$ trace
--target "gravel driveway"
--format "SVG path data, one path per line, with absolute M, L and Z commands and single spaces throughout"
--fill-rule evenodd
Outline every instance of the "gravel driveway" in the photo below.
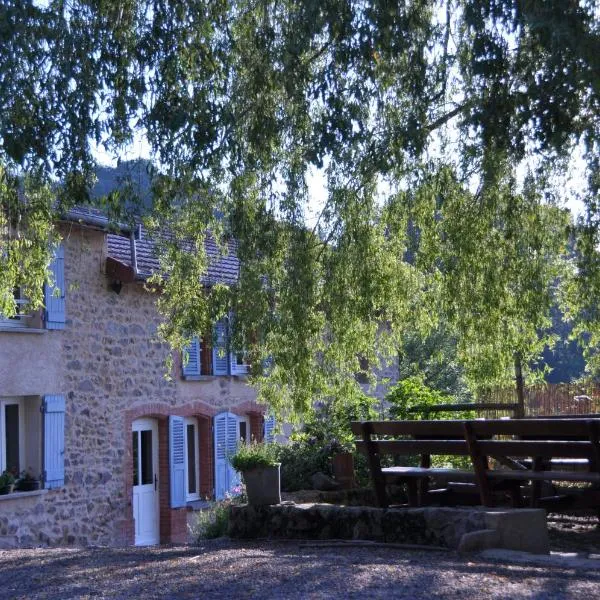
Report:
M 3 600 L 43 598 L 232 598 L 289 599 L 336 598 L 418 598 L 519 599 L 600 598 L 600 572 L 580 569 L 511 564 L 458 555 L 450 552 L 420 551 L 375 547 L 311 547 L 298 542 L 239 542 L 216 540 L 199 546 L 111 549 L 48 549 L 0 551 L 0 596 Z

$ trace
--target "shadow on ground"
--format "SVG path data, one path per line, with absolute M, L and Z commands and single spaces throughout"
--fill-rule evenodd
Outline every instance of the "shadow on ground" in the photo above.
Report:
M 216 540 L 197 547 L 175 547 L 112 549 L 54 549 L 0 551 L 0 575 L 3 599 L 58 598 L 278 598 L 454 598 L 464 595 L 471 599 L 506 598 L 572 598 L 585 594 L 594 598 L 600 585 L 600 573 L 590 573 L 583 570 L 515 565 L 459 556 L 453 553 L 420 552 L 378 547 L 316 547 L 296 542 L 275 543 L 267 542 L 244 543 Z

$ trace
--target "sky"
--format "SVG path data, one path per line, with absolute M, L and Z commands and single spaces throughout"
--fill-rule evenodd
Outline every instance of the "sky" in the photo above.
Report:
M 556 188 L 563 190 L 564 194 L 559 200 L 571 211 L 575 218 L 583 214 L 584 204 L 578 196 L 586 184 L 585 177 L 585 164 L 581 147 L 577 148 L 572 157 L 567 174 L 556 182 Z M 307 208 L 306 221 L 308 226 L 314 225 L 322 208 L 327 200 L 327 179 L 325 170 L 310 166 L 307 172 L 306 177 L 310 200 Z M 138 131 L 129 147 L 118 156 L 110 153 L 102 146 L 94 145 L 93 153 L 98 163 L 104 166 L 117 166 L 117 160 L 133 160 L 137 158 L 151 159 L 151 149 L 142 131 Z M 517 178 L 522 181 L 528 168 L 522 164 L 517 171 Z M 382 195 L 390 190 L 383 184 L 380 188 Z
M 562 191 L 561 198 L 557 199 L 559 203 L 567 207 L 575 217 L 583 214 L 584 204 L 580 198 L 581 192 L 586 186 L 586 171 L 582 147 L 578 146 L 575 150 L 570 162 L 567 174 L 554 182 L 555 188 Z M 312 166 L 307 170 L 306 179 L 310 199 L 306 215 L 306 219 L 309 226 L 316 220 L 327 199 L 327 177 L 325 171 Z M 133 160 L 137 158 L 151 159 L 151 150 L 143 131 L 138 129 L 130 146 L 118 157 L 110 154 L 101 146 L 95 145 L 94 150 L 94 156 L 99 163 L 105 166 L 116 166 L 117 158 L 121 160 Z M 458 147 L 459 136 L 454 119 L 437 133 L 437 139 L 432 139 L 430 158 L 440 158 L 443 152 L 452 154 L 452 146 Z M 437 18 L 441 26 L 446 23 L 445 4 L 439 3 Z M 521 184 L 527 172 L 527 164 L 520 164 L 517 169 L 517 182 Z M 382 198 L 389 194 L 390 188 L 382 182 L 379 188 Z M 512 32 L 506 32 L 506 43 L 516 45 L 516 41 Z M 452 34 L 449 39 L 450 51 L 456 51 Z M 461 97 L 449 98 L 457 103 L 462 101 Z M 39 4 L 46 5 L 48 0 L 37 0 Z M 473 184 L 475 192 L 477 184 L 476 180 Z M 132 130 L 136 128 L 132 120 Z M 444 144 L 444 150 L 440 150 Z M 600 1 L 598 5 L 600 11 Z

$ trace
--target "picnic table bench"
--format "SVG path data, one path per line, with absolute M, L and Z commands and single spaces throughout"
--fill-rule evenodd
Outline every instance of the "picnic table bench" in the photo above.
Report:
M 356 447 L 367 456 L 377 502 L 380 507 L 389 507 L 386 484 L 407 484 L 409 505 L 416 506 L 428 503 L 429 482 L 432 478 L 445 480 L 476 491 L 483 506 L 495 506 L 498 494 L 509 495 L 513 506 L 523 506 L 522 485 L 531 484 L 529 501 L 532 506 L 567 508 L 582 506 L 600 508 L 600 419 L 524 419 L 420 421 L 368 421 L 351 423 L 352 430 L 357 437 Z M 570 495 L 540 497 L 541 483 L 554 481 L 592 484 L 587 488 Z M 467 456 L 471 468 L 461 469 L 431 467 L 431 455 Z M 420 456 L 420 467 L 398 466 L 382 467 L 381 458 L 385 456 Z M 586 468 L 582 469 L 565 462 L 556 469 L 552 459 L 585 459 Z M 495 466 L 508 464 L 519 468 L 494 468 L 490 459 L 495 459 Z M 530 459 L 530 469 L 518 459 Z

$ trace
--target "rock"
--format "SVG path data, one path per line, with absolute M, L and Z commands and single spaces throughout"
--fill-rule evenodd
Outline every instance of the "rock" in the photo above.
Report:
M 318 472 L 311 476 L 311 483 L 315 490 L 324 491 L 332 491 L 340 489 L 340 484 L 334 480 L 330 477 L 321 472 Z
M 486 529 L 484 530 L 476 531 L 463 534 L 457 549 L 460 552 L 471 552 L 480 551 L 499 546 L 500 542 L 500 535 L 498 531 L 494 529 Z

